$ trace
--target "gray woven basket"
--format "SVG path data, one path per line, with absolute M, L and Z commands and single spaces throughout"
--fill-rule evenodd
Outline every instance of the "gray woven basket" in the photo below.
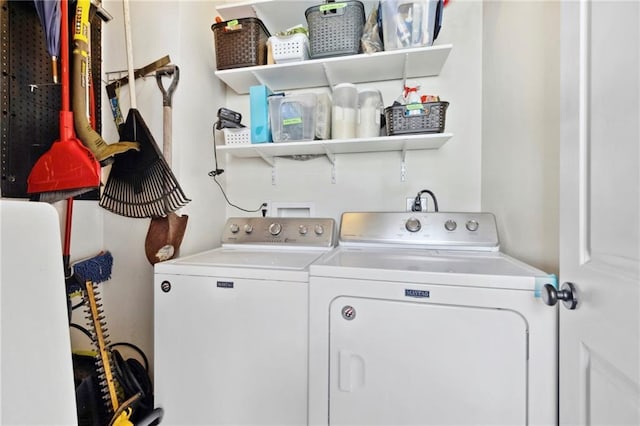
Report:
M 359 1 L 345 1 L 335 3 L 331 2 L 309 8 L 305 11 L 305 15 L 309 30 L 310 54 L 311 58 L 318 58 L 356 54 L 360 52 L 360 45 L 365 17 L 363 4 Z
M 413 109 L 408 105 L 399 105 L 387 107 L 384 111 L 386 122 L 388 136 L 402 134 L 425 133 L 443 133 L 445 125 L 446 112 L 450 102 L 440 101 L 438 102 L 429 102 L 421 104 L 423 109 Z

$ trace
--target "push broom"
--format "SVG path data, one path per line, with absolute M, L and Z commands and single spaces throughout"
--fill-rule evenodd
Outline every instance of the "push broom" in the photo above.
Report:
M 158 147 L 150 131 L 137 108 L 136 101 L 131 32 L 129 1 L 124 0 L 123 4 L 129 83 L 130 107 L 126 121 L 122 127 L 120 135 L 121 140 L 139 142 L 141 151 L 128 151 L 117 156 L 112 167 L 100 200 L 100 206 L 119 215 L 135 218 L 145 218 L 162 217 L 181 208 L 190 201 L 185 195 Z
M 61 0 L 61 23 L 60 28 L 61 34 L 60 61 L 61 67 L 61 109 L 59 119 L 59 125 L 60 139 L 55 141 L 47 152 L 40 157 L 32 169 L 27 180 L 27 192 L 39 201 L 54 202 L 66 199 L 65 231 L 63 245 L 63 261 L 67 290 L 76 283 L 70 265 L 70 249 L 73 203 L 73 197 L 98 188 L 100 184 L 100 165 L 91 152 L 75 136 L 73 114 L 70 109 L 69 66 L 69 39 L 68 0 Z M 85 275 L 89 275 L 93 265 L 100 264 L 105 265 L 111 262 L 110 254 L 100 254 L 89 263 L 78 265 Z M 104 267 L 92 273 L 100 275 Z
M 73 113 L 70 109 L 69 64 L 69 41 L 68 0 L 61 0 L 61 45 L 60 49 L 61 57 L 61 110 L 59 114 L 59 139 L 54 142 L 49 150 L 42 155 L 36 162 L 27 179 L 27 192 L 39 201 L 54 202 L 67 199 L 72 201 L 72 197 L 91 191 L 99 187 L 100 183 L 100 165 L 91 152 L 75 135 Z

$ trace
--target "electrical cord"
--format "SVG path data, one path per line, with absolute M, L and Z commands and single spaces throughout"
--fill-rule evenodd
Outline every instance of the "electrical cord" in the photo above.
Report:
M 208 175 L 213 178 L 214 182 L 217 184 L 220 189 L 227 204 L 239 210 L 246 212 L 253 213 L 261 211 L 263 216 L 267 215 L 266 214 L 266 210 L 267 204 L 263 203 L 255 210 L 246 209 L 235 204 L 230 201 L 222 186 L 216 178 L 224 172 L 224 169 L 220 169 L 218 165 L 217 155 L 216 134 L 216 129 L 219 129 L 219 121 L 213 127 L 214 158 L 215 169 L 209 172 Z
M 433 192 L 427 189 L 426 189 L 419 191 L 416 196 L 412 207 L 412 211 L 417 212 L 422 211 L 422 203 L 421 198 L 422 194 L 426 193 L 429 194 L 433 201 L 434 207 L 434 211 L 437 212 L 439 211 L 437 200 Z

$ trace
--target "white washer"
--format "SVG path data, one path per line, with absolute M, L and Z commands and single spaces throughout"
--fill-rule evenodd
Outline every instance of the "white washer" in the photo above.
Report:
M 338 247 L 310 267 L 309 424 L 317 425 L 557 425 L 557 307 L 546 306 L 539 297 L 545 283 L 557 286 L 556 278 L 500 252 L 494 216 L 486 213 L 343 213 Z
M 294 218 L 231 218 L 226 223 L 222 238 L 222 247 L 155 265 L 154 292 L 155 405 L 165 409 L 163 424 L 174 425 L 200 424 L 205 425 L 299 425 L 307 423 L 308 266 L 335 246 L 335 223 L 334 219 Z

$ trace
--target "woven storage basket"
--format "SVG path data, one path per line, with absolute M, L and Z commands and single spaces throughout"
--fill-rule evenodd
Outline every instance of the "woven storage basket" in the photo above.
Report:
M 266 43 L 270 35 L 263 23 L 257 18 L 251 17 L 217 23 L 211 26 L 214 36 L 217 69 L 220 70 L 260 65 L 265 65 L 267 61 Z
M 272 53 L 275 63 L 282 63 L 306 60 L 309 59 L 309 41 L 306 34 L 299 33 L 285 36 L 273 36 L 268 39 L 271 45 Z
M 440 133 L 444 131 L 445 124 L 446 112 L 449 103 L 442 101 L 419 104 L 401 105 L 388 107 L 384 109 L 388 136 L 401 134 L 424 133 Z
M 317 58 L 356 54 L 360 52 L 360 45 L 365 17 L 363 4 L 359 1 L 347 1 L 335 3 L 332 2 L 308 8 L 305 12 L 309 30 L 310 52 L 311 58 Z
M 242 128 L 226 128 L 222 129 L 224 135 L 225 145 L 245 145 L 251 143 L 250 138 L 251 133 L 248 127 Z

